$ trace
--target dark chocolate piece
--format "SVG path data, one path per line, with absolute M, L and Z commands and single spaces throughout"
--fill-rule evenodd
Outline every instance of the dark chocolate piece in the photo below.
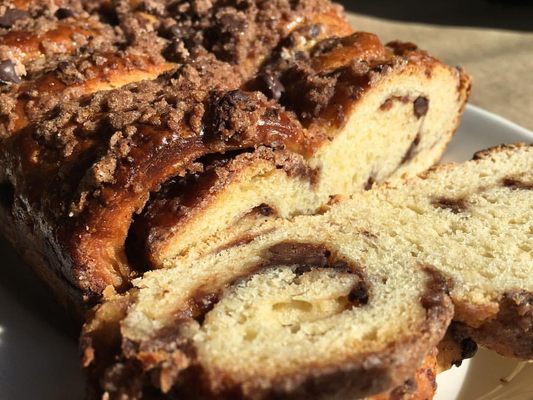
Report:
M 330 252 L 324 247 L 320 245 L 304 243 L 290 242 L 282 242 L 270 248 L 268 252 L 269 263 L 272 265 L 281 264 L 291 265 L 295 264 L 304 265 L 308 265 L 318 267 L 324 267 L 327 265 Z
M 415 100 L 413 105 L 414 111 L 415 116 L 419 119 L 427 114 L 429 107 L 429 101 L 426 97 L 420 96 Z
M 455 214 L 464 213 L 467 209 L 467 205 L 464 199 L 460 198 L 458 199 L 454 199 L 442 197 L 434 200 L 432 203 L 435 207 L 448 210 Z
M 75 15 L 73 11 L 67 8 L 60 8 L 55 12 L 54 16 L 60 20 L 62 20 L 71 17 L 72 17 Z
M 275 210 L 273 208 L 266 204 L 261 204 L 256 208 L 262 216 L 270 216 L 274 214 L 275 212 Z
M 371 176 L 370 176 L 367 181 L 364 188 L 366 190 L 371 190 L 375 182 L 374 178 Z
M 429 274 L 429 280 L 427 284 L 427 289 L 425 293 L 420 300 L 423 307 L 427 310 L 437 307 L 442 306 L 443 302 L 443 294 L 449 294 L 449 288 L 448 284 L 443 276 L 433 267 L 428 265 L 423 269 Z
M 21 81 L 20 77 L 16 74 L 14 63 L 10 60 L 4 60 L 0 62 L 0 82 L 5 84 L 10 83 L 20 83 Z
M 460 343 L 461 349 L 461 357 L 464 359 L 468 359 L 473 357 L 476 353 L 478 348 L 477 343 L 473 340 L 468 337 L 463 339 Z
M 507 177 L 502 180 L 502 185 L 509 188 L 513 190 L 533 190 L 533 183 L 530 183 L 522 181 L 516 178 L 511 177 Z
M 351 290 L 348 295 L 348 301 L 355 306 L 360 306 L 368 304 L 369 298 L 369 293 L 368 288 L 366 284 L 363 280 L 360 280 Z

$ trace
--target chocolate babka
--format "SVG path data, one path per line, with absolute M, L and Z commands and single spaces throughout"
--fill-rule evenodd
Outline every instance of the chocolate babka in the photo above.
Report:
M 82 337 L 84 364 L 96 378 L 96 391 L 110 399 L 164 398 L 195 399 L 356 399 L 393 389 L 413 377 L 422 360 L 441 339 L 453 318 L 455 332 L 463 332 L 478 342 L 507 356 L 533 360 L 533 236 L 533 146 L 520 145 L 496 148 L 476 155 L 474 160 L 460 165 L 443 165 L 400 186 L 380 187 L 332 205 L 320 215 L 299 217 L 273 223 L 269 232 L 190 262 L 178 262 L 171 268 L 146 272 L 125 295 L 106 291 L 104 300 L 87 320 Z M 471 352 L 473 342 L 465 336 L 463 352 Z
M 208 239 L 215 236 L 220 247 L 249 240 L 246 231 L 275 219 L 315 213 L 334 195 L 345 195 L 371 188 L 375 184 L 416 175 L 437 162 L 457 125 L 469 92 L 469 77 L 460 69 L 448 67 L 412 44 L 394 42 L 384 46 L 374 34 L 352 31 L 340 7 L 325 0 L 100 0 L 10 0 L 0 5 L 0 188 L 1 194 L 0 229 L 65 303 L 82 311 L 84 301 L 96 302 L 107 286 L 123 292 L 145 271 L 173 265 L 175 260 L 200 256 L 212 250 Z

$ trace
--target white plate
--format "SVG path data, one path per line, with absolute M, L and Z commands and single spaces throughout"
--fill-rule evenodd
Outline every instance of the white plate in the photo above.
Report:
M 14 254 L 4 241 L 0 241 L 0 400 L 73 400 L 83 398 L 82 380 L 79 365 L 75 331 L 70 328 L 70 335 L 65 332 L 67 323 L 46 291 L 32 275 L 29 270 Z M 502 358 L 488 351 L 481 351 L 474 359 L 439 376 L 439 387 L 436 400 L 533 400 L 533 364 L 526 364 Z M 506 120 L 470 105 L 466 111 L 461 128 L 453 140 L 445 157 L 445 161 L 462 161 L 470 158 L 475 151 L 503 143 L 533 142 L 533 133 Z M 506 379 L 510 382 L 503 385 L 501 379 Z

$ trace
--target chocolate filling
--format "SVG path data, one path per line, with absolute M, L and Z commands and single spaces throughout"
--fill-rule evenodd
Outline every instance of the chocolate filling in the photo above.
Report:
M 140 215 L 135 216 L 133 222 L 130 227 L 125 246 L 126 252 L 130 265 L 137 271 L 144 271 L 151 265 L 151 261 L 145 252 L 146 244 L 150 239 L 150 234 L 152 227 L 156 226 L 167 230 L 174 226 L 178 225 L 180 220 L 191 210 L 195 208 L 209 192 L 218 178 L 216 169 L 225 166 L 233 159 L 239 155 L 249 151 L 249 150 L 228 151 L 224 154 L 211 154 L 197 159 L 194 163 L 199 172 L 191 172 L 182 177 L 175 177 L 164 184 L 157 193 L 152 194 L 149 201 Z
M 413 105 L 414 115 L 419 119 L 427 114 L 427 113 L 429 109 L 429 101 L 426 97 L 420 96 L 414 101 Z
M 371 176 L 370 176 L 365 184 L 364 189 L 367 190 L 371 190 L 375 182 L 375 179 Z
M 507 177 L 503 179 L 502 180 L 502 185 L 509 188 L 513 190 L 533 190 L 533 183 L 531 183 L 525 182 L 513 177 Z
M 392 107 L 395 101 L 396 102 L 400 102 L 404 104 L 407 104 L 410 100 L 408 96 L 391 96 L 384 101 L 379 108 L 382 111 L 389 111 Z
M 443 209 L 448 210 L 455 214 L 462 213 L 466 211 L 468 207 L 465 199 L 460 198 L 458 199 L 454 199 L 442 197 L 432 201 L 433 206 Z
M 421 138 L 420 131 L 415 137 L 413 141 L 403 157 L 400 164 L 402 165 L 411 160 L 417 153 L 417 149 L 419 144 L 420 144 Z
M 328 259 L 331 255 L 331 252 L 321 245 L 315 244 L 292 242 L 283 242 L 271 247 L 267 252 L 264 258 L 268 259 L 268 265 L 279 265 L 283 264 L 288 265 L 296 264 L 305 265 L 316 267 L 324 267 L 328 264 Z
M 431 265 L 422 266 L 430 278 L 427 284 L 427 290 L 421 298 L 421 303 L 423 307 L 427 310 L 435 309 L 442 306 L 443 302 L 442 298 L 444 294 L 449 294 L 449 286 L 444 277 Z
M 351 290 L 348 295 L 348 301 L 355 306 L 360 306 L 368 304 L 369 298 L 368 288 L 365 282 L 359 281 Z
M 332 255 L 332 252 L 322 245 L 296 242 L 282 242 L 270 248 L 267 252 L 266 256 L 270 265 L 284 264 L 289 265 L 297 264 L 298 266 L 294 271 L 298 276 L 311 271 L 314 268 L 330 268 L 342 273 L 356 274 L 359 279 L 349 293 L 347 298 L 350 304 L 356 307 L 368 304 L 369 298 L 369 288 L 360 266 L 340 259 L 336 260 Z
M 275 75 L 268 73 L 260 73 L 256 79 L 255 83 L 259 90 L 265 94 L 266 96 L 275 100 L 279 100 L 282 96 L 285 91 L 285 87 Z
M 368 304 L 370 290 L 360 266 L 340 259 L 334 259 L 331 251 L 324 246 L 319 244 L 292 242 L 287 241 L 276 244 L 264 252 L 263 257 L 265 261 L 253 267 L 215 291 L 198 288 L 190 297 L 186 307 L 177 313 L 178 320 L 194 319 L 201 324 L 204 320 L 205 316 L 218 302 L 224 290 L 262 270 L 280 265 L 295 266 L 294 273 L 298 276 L 309 272 L 315 268 L 330 268 L 342 273 L 353 274 L 357 276 L 358 280 L 348 294 L 347 299 L 352 308 Z
M 459 346 L 460 354 L 460 358 L 452 361 L 452 364 L 457 367 L 461 366 L 463 361 L 466 359 L 472 358 L 477 352 L 478 347 L 476 342 L 469 336 L 466 330 L 462 328 L 461 324 L 455 323 L 453 321 L 448 330 L 454 340 Z

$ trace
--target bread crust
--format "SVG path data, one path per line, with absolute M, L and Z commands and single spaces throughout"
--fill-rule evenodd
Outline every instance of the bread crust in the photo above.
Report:
M 525 360 L 533 360 L 533 293 L 525 291 L 518 291 L 510 293 L 505 293 L 502 297 L 498 304 L 498 313 L 477 327 L 468 327 L 463 325 L 463 329 L 477 342 L 507 357 L 512 357 Z

